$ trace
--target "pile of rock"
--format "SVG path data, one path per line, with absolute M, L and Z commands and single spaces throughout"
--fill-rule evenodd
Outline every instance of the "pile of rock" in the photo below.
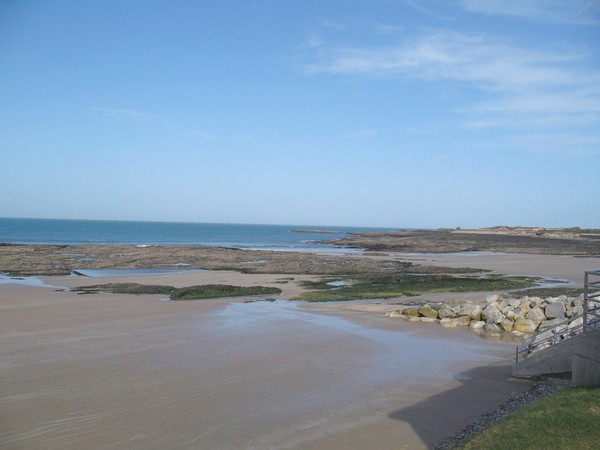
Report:
M 563 295 L 556 297 L 543 298 L 526 296 L 519 298 L 508 297 L 499 295 L 491 295 L 481 302 L 473 302 L 469 300 L 453 300 L 447 303 L 427 303 L 423 305 L 408 306 L 387 314 L 390 317 L 400 317 L 412 321 L 438 323 L 445 327 L 468 327 L 476 334 L 483 334 L 493 337 L 500 337 L 504 334 L 509 334 L 521 336 L 554 327 L 564 322 L 569 329 L 582 324 L 583 300 L 583 295 L 576 298 Z

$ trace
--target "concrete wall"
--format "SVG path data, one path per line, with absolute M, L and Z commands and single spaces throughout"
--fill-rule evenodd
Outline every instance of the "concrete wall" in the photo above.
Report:
M 572 383 L 578 386 L 600 386 L 600 331 L 595 331 L 582 336 L 578 340 L 578 345 L 574 348 L 572 366 Z
M 527 378 L 547 374 L 556 374 L 560 373 L 571 372 L 572 368 L 572 361 L 574 349 L 577 345 L 577 337 L 575 337 L 538 352 L 537 352 L 513 365 L 513 376 Z

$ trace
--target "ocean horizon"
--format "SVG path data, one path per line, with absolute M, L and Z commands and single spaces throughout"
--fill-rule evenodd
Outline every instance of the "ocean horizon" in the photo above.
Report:
M 0 218 L 0 243 L 10 244 L 49 245 L 137 245 L 141 246 L 164 245 L 227 247 L 244 249 L 310 251 L 343 251 L 343 247 L 323 243 L 319 241 L 341 239 L 355 232 L 391 231 L 391 228 L 332 226 L 208 223 L 103 220 L 7 218 L 6 218 Z

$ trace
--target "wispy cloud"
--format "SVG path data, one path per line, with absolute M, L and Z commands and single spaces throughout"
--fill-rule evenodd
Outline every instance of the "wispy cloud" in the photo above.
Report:
M 500 15 L 518 17 L 525 19 L 537 21 L 581 25 L 600 25 L 600 3 L 596 0 L 457 0 L 458 4 L 468 11 L 493 15 Z
M 471 34 L 442 30 L 437 30 L 425 35 L 393 45 L 373 47 L 331 47 L 323 46 L 316 50 L 313 61 L 302 68 L 308 75 L 325 74 L 329 75 L 420 79 L 432 82 L 451 82 L 458 86 L 458 95 L 454 95 L 452 111 L 463 116 L 465 126 L 476 127 L 539 126 L 574 126 L 600 122 L 600 71 L 582 69 L 591 57 L 583 51 L 570 51 L 520 46 L 508 41 L 481 34 Z
M 324 20 L 321 20 L 321 24 L 326 27 L 329 28 L 339 31 L 343 31 L 347 28 L 342 23 L 326 19 L 322 19 Z
M 434 0 L 429 2 L 420 0 L 406 0 L 406 2 L 409 6 L 422 13 L 430 17 L 438 19 L 447 20 L 452 20 L 451 16 L 441 12 L 441 6 L 447 6 L 442 3 L 440 6 L 440 4 L 439 0 Z
M 423 78 L 442 78 L 463 81 L 471 81 L 498 87 L 508 88 L 513 85 L 518 85 L 539 83 L 566 84 L 580 80 L 581 75 L 568 67 L 563 63 L 572 63 L 586 56 L 579 53 L 550 52 L 516 47 L 507 43 L 497 42 L 483 35 L 468 35 L 463 33 L 448 31 L 437 31 L 428 35 L 391 46 L 369 47 L 322 47 L 317 55 L 318 61 L 304 65 L 304 71 L 309 74 L 322 73 L 350 75 L 354 74 L 374 76 L 401 75 Z
M 93 107 L 92 110 L 98 112 L 102 114 L 106 117 L 111 119 L 115 119 L 147 121 L 159 121 L 163 120 L 160 117 L 139 111 L 131 109 L 119 108 L 111 108 Z
M 111 120 L 142 122 L 148 122 L 161 127 L 165 132 L 176 135 L 194 137 L 204 139 L 216 139 L 216 136 L 203 130 L 191 129 L 186 129 L 175 123 L 159 115 L 152 114 L 133 109 L 119 108 L 115 108 L 93 107 L 92 110 L 101 114 L 105 117 Z

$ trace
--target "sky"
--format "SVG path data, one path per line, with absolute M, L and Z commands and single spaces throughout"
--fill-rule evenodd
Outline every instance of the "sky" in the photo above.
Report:
M 495 226 L 600 227 L 600 0 L 196 0 L 86 0 L 2 0 L 0 12 L 0 217 L 13 217 L 434 228 Z

